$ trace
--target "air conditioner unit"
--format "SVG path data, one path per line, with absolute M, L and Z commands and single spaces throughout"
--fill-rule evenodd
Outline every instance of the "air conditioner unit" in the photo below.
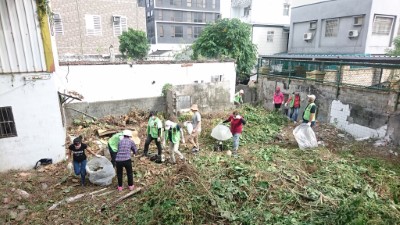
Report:
M 307 41 L 312 40 L 313 36 L 313 34 L 311 33 L 304 33 L 304 40 Z
M 359 34 L 358 30 L 350 30 L 348 34 L 349 39 L 350 38 L 354 38 L 359 36 Z
M 113 22 L 119 22 L 120 20 L 120 16 L 113 16 Z

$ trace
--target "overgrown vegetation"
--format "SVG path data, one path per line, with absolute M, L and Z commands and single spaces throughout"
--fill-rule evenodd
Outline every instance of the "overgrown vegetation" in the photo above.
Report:
M 236 69 L 239 79 L 242 80 L 247 78 L 254 67 L 256 63 L 256 46 L 252 43 L 251 36 L 251 26 L 242 22 L 238 19 L 221 19 L 212 24 L 208 24 L 204 29 L 199 37 L 192 46 L 193 50 L 193 58 L 197 59 L 202 56 L 207 58 L 218 59 L 231 58 L 236 60 Z
M 292 146 L 272 142 L 277 135 L 281 135 L 281 130 L 287 123 L 286 118 L 281 115 L 267 112 L 261 108 L 256 108 L 244 105 L 240 110 L 240 114 L 247 120 L 238 158 L 229 157 L 222 152 L 211 151 L 214 140 L 208 135 L 213 127 L 229 114 L 203 114 L 203 128 L 201 140 L 202 150 L 198 155 L 191 155 L 188 150 L 184 152 L 191 162 L 177 165 L 155 164 L 151 162 L 135 159 L 134 169 L 136 185 L 144 187 L 145 191 L 121 203 L 115 208 L 99 213 L 98 209 L 104 204 L 118 197 L 117 193 L 64 206 L 54 213 L 45 211 L 54 202 L 66 196 L 72 196 L 70 192 L 81 193 L 81 188 L 67 185 L 63 188 L 49 189 L 44 197 L 41 190 L 35 201 L 25 201 L 27 208 L 35 212 L 28 219 L 33 224 L 41 224 L 47 218 L 60 223 L 123 224 L 383 224 L 400 224 L 400 168 L 384 160 L 356 156 L 357 152 L 363 151 L 364 145 L 343 145 L 341 150 L 322 148 L 304 151 Z M 9 187 L 18 187 L 34 192 L 40 185 L 40 179 L 30 179 L 26 182 L 13 182 L 3 174 L 0 178 L 2 196 L 6 195 Z M 184 121 L 189 116 L 185 115 L 178 119 Z M 92 191 L 100 188 L 93 186 Z
M 128 31 L 124 31 L 120 37 L 119 35 L 119 41 L 120 43 L 119 50 L 124 57 L 128 57 L 132 59 L 139 60 L 143 59 L 146 57 L 150 47 L 148 43 L 147 36 L 145 32 L 137 30 L 133 30 L 132 28 L 128 28 Z
M 390 55 L 395 56 L 400 56 L 400 36 L 399 36 L 395 38 L 393 42 L 394 46 L 394 49 L 393 50 L 389 50 L 386 52 Z

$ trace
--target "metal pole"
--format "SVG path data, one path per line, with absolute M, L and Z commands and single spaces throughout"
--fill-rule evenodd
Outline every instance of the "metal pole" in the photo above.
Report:
M 339 64 L 339 69 L 337 75 L 337 82 L 336 80 L 337 86 L 336 99 L 338 99 L 340 92 L 341 79 L 342 69 L 342 63 Z

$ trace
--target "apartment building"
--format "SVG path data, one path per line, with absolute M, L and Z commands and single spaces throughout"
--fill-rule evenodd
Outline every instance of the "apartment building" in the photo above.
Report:
M 151 43 L 159 46 L 164 45 L 170 45 L 166 48 L 172 49 L 174 45 L 185 45 L 193 43 L 199 36 L 207 23 L 211 23 L 220 17 L 220 0 L 146 0 L 146 11 L 147 33 L 150 44 Z
M 56 37 L 56 42 L 60 58 L 64 56 L 75 55 L 108 55 L 112 52 L 119 55 L 119 41 L 118 37 L 129 28 L 146 31 L 146 20 L 144 4 L 144 0 L 79 0 L 73 1 L 55 0 L 51 0 L 51 7 L 54 14 L 52 26 L 52 30 Z
M 331 0 L 322 2 L 300 6 L 292 8 L 289 47 L 289 53 L 313 54 L 365 54 L 369 55 L 384 54 L 388 49 L 392 48 L 394 38 L 400 34 L 400 1 L 386 0 Z
M 289 30 L 290 16 L 291 0 L 231 0 L 231 5 L 230 18 L 238 18 L 252 26 L 252 38 L 253 42 L 257 47 L 258 55 L 271 55 L 279 53 L 283 53 L 287 51 Z

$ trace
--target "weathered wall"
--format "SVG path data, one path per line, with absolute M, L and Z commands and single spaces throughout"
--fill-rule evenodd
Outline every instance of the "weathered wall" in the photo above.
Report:
M 230 83 L 226 81 L 224 82 L 216 82 L 204 84 L 180 85 L 174 86 L 173 88 L 167 96 L 168 102 L 168 113 L 176 115 L 180 112 L 184 112 L 189 111 L 192 104 L 198 104 L 199 108 L 199 111 L 205 113 L 210 112 L 223 111 L 227 109 L 231 109 L 233 106 L 232 101 L 230 97 Z
M 75 118 L 81 118 L 85 115 L 74 110 L 77 110 L 87 114 L 94 117 L 100 118 L 109 115 L 118 116 L 123 115 L 127 113 L 133 109 L 138 109 L 148 111 L 156 110 L 154 111 L 164 112 L 166 108 L 165 97 L 152 97 L 154 98 L 130 99 L 114 101 L 106 101 L 89 103 L 87 102 L 74 103 L 66 104 L 65 107 L 66 120 L 67 124 L 71 124 Z
M 127 64 L 121 65 L 90 65 L 62 66 L 57 73 L 57 77 L 60 83 L 60 93 L 64 89 L 76 91 L 84 96 L 84 101 L 89 102 L 103 101 L 157 97 L 161 96 L 163 86 L 168 83 L 175 85 L 181 85 L 199 83 L 208 83 L 217 78 L 223 81 L 229 81 L 231 99 L 233 100 L 236 78 L 235 66 L 234 62 L 212 62 L 198 63 L 171 62 L 162 64 L 136 64 L 131 67 Z
M 17 135 L 16 137 L 0 138 L 0 172 L 6 171 L 12 169 L 32 169 L 37 161 L 42 158 L 53 158 L 53 163 L 57 163 L 65 158 L 65 130 L 62 124 L 62 120 L 58 97 L 54 82 L 54 77 L 50 76 L 50 78 L 45 80 L 25 81 L 23 77 L 31 75 L 42 75 L 40 74 L 18 74 L 8 75 L 4 74 L 0 76 L 0 107 L 7 107 L 11 106 L 15 123 Z
M 315 94 L 317 98 L 316 103 L 318 107 L 317 120 L 323 122 L 333 123 L 339 128 L 348 132 L 357 138 L 376 137 L 383 137 L 386 133 L 389 120 L 389 116 L 393 113 L 395 103 L 394 99 L 396 95 L 382 91 L 374 91 L 367 89 L 358 89 L 347 87 L 342 87 L 338 90 L 336 86 L 311 81 L 295 80 L 291 80 L 289 84 L 287 79 L 272 77 L 261 77 L 259 84 L 259 95 L 265 99 L 264 106 L 268 109 L 273 109 L 272 100 L 274 90 L 277 86 L 281 87 L 282 92 L 287 95 L 295 91 L 300 92 L 301 100 L 301 105 L 300 114 L 301 116 L 307 104 L 307 94 Z

